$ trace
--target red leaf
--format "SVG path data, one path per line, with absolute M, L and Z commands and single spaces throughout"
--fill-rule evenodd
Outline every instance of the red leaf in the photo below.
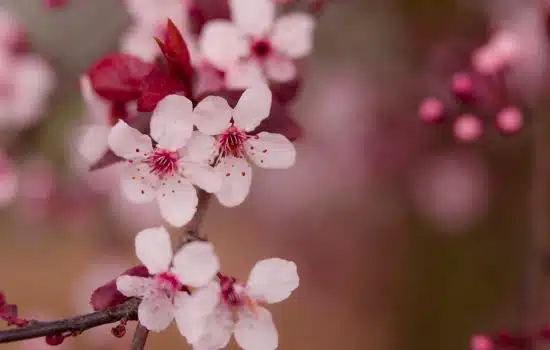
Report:
M 96 290 L 92 293 L 90 303 L 94 311 L 98 311 L 119 305 L 129 299 L 118 291 L 116 285 L 116 279 L 114 279 L 96 289 Z M 145 266 L 141 265 L 138 265 L 122 273 L 121 276 L 124 275 L 144 277 L 148 277 L 150 276 Z
M 0 293 L 0 308 L 6 304 L 6 300 L 5 296 L 1 291 Z
M 263 131 L 282 134 L 290 140 L 294 141 L 302 136 L 302 127 L 291 117 L 289 108 L 274 98 L 272 104 L 269 117 L 264 120 L 254 131 L 255 134 Z M 230 106 L 234 108 L 243 92 L 243 90 L 221 90 L 221 91 L 206 94 L 200 97 L 198 101 L 209 95 L 214 95 L 223 97 L 226 99 Z
M 152 71 L 153 65 L 133 56 L 124 54 L 113 54 L 102 59 L 94 64 L 89 71 L 89 75 L 92 86 L 99 96 L 114 102 L 124 103 L 138 99 L 141 94 L 140 90 L 142 79 Z
M 168 95 L 175 94 L 179 94 L 185 96 L 190 97 L 190 90 L 180 81 L 165 71 L 160 66 L 156 66 L 143 80 L 141 86 L 141 96 L 138 101 L 138 111 L 143 112 L 152 112 L 155 108 L 158 102 Z
M 168 18 L 163 42 L 162 40 L 156 39 L 158 45 L 166 60 L 170 72 L 178 77 L 184 85 L 186 90 L 190 91 L 192 86 L 193 70 L 187 45 L 180 32 L 173 22 Z

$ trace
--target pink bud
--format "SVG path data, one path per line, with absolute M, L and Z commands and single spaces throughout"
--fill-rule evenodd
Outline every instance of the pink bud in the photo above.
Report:
M 517 132 L 522 128 L 523 124 L 523 114 L 517 107 L 511 106 L 505 108 L 498 112 L 496 119 L 496 125 L 503 133 L 510 134 Z
M 491 75 L 496 73 L 501 70 L 505 63 L 502 58 L 492 47 L 487 46 L 483 46 L 475 50 L 472 54 L 472 64 L 475 69 L 480 73 L 487 75 Z
M 111 331 L 114 336 L 118 338 L 122 338 L 126 333 L 126 328 L 124 324 L 120 324 L 112 328 Z
M 456 138 L 462 141 L 469 142 L 475 141 L 482 135 L 483 131 L 483 127 L 481 121 L 475 116 L 471 114 L 465 114 L 458 117 L 454 123 L 453 127 L 453 131 Z
M 471 350 L 492 350 L 493 348 L 493 344 L 490 338 L 486 336 L 482 335 L 476 335 L 471 338 Z
M 455 94 L 456 98 L 462 102 L 467 103 L 472 101 L 474 96 L 473 92 L 473 83 L 471 75 L 467 73 L 460 72 L 454 74 L 452 78 L 451 87 L 452 92 Z
M 444 106 L 442 102 L 437 99 L 432 97 L 428 97 L 420 104 L 419 109 L 419 115 L 422 120 L 429 123 L 440 121 L 443 119 L 444 111 Z
M 63 335 L 64 334 L 52 334 L 54 335 L 49 335 L 45 337 L 45 340 L 48 345 L 54 346 L 62 344 L 65 338 Z

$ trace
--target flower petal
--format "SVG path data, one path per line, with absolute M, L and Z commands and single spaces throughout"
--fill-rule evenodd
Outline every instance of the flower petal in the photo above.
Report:
M 141 324 L 150 331 L 157 332 L 165 330 L 171 323 L 174 317 L 173 312 L 174 310 L 173 305 L 169 298 L 165 295 L 160 293 L 154 293 L 152 296 L 143 298 L 138 308 L 138 318 Z
M 272 95 L 268 86 L 264 84 L 258 84 L 244 91 L 234 109 L 233 115 L 235 126 L 236 126 L 249 132 L 254 130 L 261 122 L 269 116 L 272 100 Z
M 84 101 L 86 105 L 87 113 L 97 122 L 101 124 L 106 124 L 108 120 L 109 114 L 109 104 L 98 95 L 95 92 L 92 87 L 90 79 L 88 75 L 82 75 L 80 78 L 80 90 Z
M 236 323 L 234 333 L 236 341 L 243 349 L 250 350 L 275 350 L 278 345 L 278 335 L 277 330 L 273 322 L 270 312 L 264 308 L 258 307 L 254 313 L 247 310 L 239 313 L 239 321 Z
M 226 347 L 229 342 L 233 329 L 234 324 L 231 312 L 228 308 L 221 306 L 215 308 L 213 312 L 205 318 L 202 328 L 202 333 L 199 339 L 192 343 L 194 350 L 202 350 L 221 349 Z
M 259 166 L 265 168 L 285 169 L 295 165 L 296 151 L 293 145 L 284 135 L 265 132 L 262 132 L 257 135 L 252 137 L 247 140 L 245 147 L 248 156 Z
M 81 127 L 77 142 L 78 154 L 83 157 L 86 164 L 91 164 L 96 162 L 107 152 L 108 148 L 107 141 L 110 130 L 109 126 L 98 124 L 92 124 Z
M 222 180 L 222 185 L 220 190 L 215 193 L 220 203 L 227 207 L 233 207 L 242 203 L 249 193 L 251 182 L 252 170 L 247 161 L 241 158 L 229 157 L 224 157 L 216 167 L 216 170 L 221 174 Z
M 143 297 L 150 294 L 155 286 L 155 282 L 153 279 L 146 277 L 141 277 L 125 275 L 120 275 L 116 280 L 116 284 L 117 290 L 125 296 L 130 297 Z
M 152 151 L 152 143 L 149 136 L 141 134 L 139 131 L 129 126 L 126 122 L 119 120 L 115 126 L 111 130 L 108 136 L 108 144 L 112 151 L 119 156 L 128 159 L 137 159 L 145 156 L 143 155 Z
M 276 258 L 261 260 L 254 266 L 250 274 L 247 284 L 247 291 L 249 296 L 264 302 L 271 303 L 279 302 L 287 298 L 299 285 L 299 278 L 296 265 L 294 262 Z
M 213 161 L 217 151 L 217 141 L 211 136 L 205 135 L 198 131 L 194 131 L 186 146 L 183 150 L 183 155 L 187 162 L 195 162 L 201 164 L 209 164 Z
M 209 135 L 217 135 L 221 133 L 229 127 L 232 115 L 232 109 L 224 98 L 217 96 L 207 96 L 194 108 L 194 122 L 200 132 Z
M 169 233 L 167 231 L 163 226 L 146 229 L 139 232 L 135 238 L 135 244 L 136 254 L 139 259 L 147 268 L 150 274 L 156 274 L 168 271 L 172 260 L 172 247 Z
M 168 149 L 174 151 L 184 146 L 187 141 L 191 136 L 193 130 L 192 117 L 192 103 L 187 97 L 179 95 L 168 95 L 160 101 L 155 109 L 151 118 L 151 135 L 154 140 L 158 142 L 160 148 Z
M 158 45 L 152 39 L 154 35 L 153 31 L 150 27 L 139 25 L 131 25 L 122 35 L 120 39 L 120 51 L 124 53 L 136 56 L 147 62 L 152 62 L 155 58 L 159 56 L 160 52 Z
M 294 62 L 286 57 L 279 55 L 271 55 L 265 60 L 265 65 L 266 73 L 269 77 L 272 80 L 279 83 L 289 82 L 295 78 L 297 74 L 297 70 Z
M 187 244 L 174 255 L 172 271 L 178 278 L 182 284 L 197 288 L 205 285 L 214 278 L 220 267 L 219 259 L 215 253 L 213 245 L 207 242 L 192 242 Z
M 266 35 L 269 30 L 271 29 L 275 15 L 275 5 L 273 0 L 230 0 L 231 18 L 236 24 L 240 31 L 255 38 L 260 38 Z
M 184 162 L 178 163 L 181 164 L 183 168 L 182 174 L 194 184 L 206 191 L 210 193 L 216 192 L 220 190 L 222 186 L 222 174 L 221 174 L 209 165 L 203 165 L 195 163 L 182 161 Z
M 312 51 L 313 43 L 313 31 L 315 27 L 315 22 L 313 16 L 303 13 L 292 13 L 280 17 L 274 24 L 273 32 L 271 38 L 271 42 L 275 49 L 289 57 L 295 59 L 301 58 L 307 55 Z
M 157 197 L 162 217 L 171 225 L 175 227 L 181 227 L 190 221 L 195 213 L 198 202 L 196 191 L 192 184 L 184 178 L 176 175 L 163 180 L 157 192 Z
M 256 60 L 249 59 L 242 59 L 227 68 L 225 76 L 225 80 L 226 84 L 229 89 L 246 89 L 259 84 L 266 84 L 267 82 L 263 70 Z
M 241 57 L 248 55 L 250 49 L 246 39 L 232 22 L 227 20 L 214 20 L 208 22 L 203 29 L 199 42 L 200 51 L 211 64 L 220 70 L 224 70 L 235 62 Z
M 132 163 L 122 170 L 121 177 L 121 191 L 125 198 L 134 203 L 145 203 L 149 202 L 155 198 L 156 189 L 159 179 L 154 174 L 150 173 L 148 165 L 141 163 Z

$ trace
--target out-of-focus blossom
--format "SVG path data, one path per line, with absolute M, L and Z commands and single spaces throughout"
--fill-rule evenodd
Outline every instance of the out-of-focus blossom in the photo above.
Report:
M 198 103 L 194 110 L 196 126 L 200 132 L 214 137 L 203 137 L 203 145 L 211 156 L 217 159 L 215 166 L 216 171 L 223 176 L 222 188 L 215 192 L 218 199 L 223 205 L 232 207 L 241 204 L 245 199 L 249 192 L 252 176 L 251 168 L 245 155 L 253 162 L 260 167 L 268 169 L 287 169 L 295 164 L 296 152 L 292 143 L 284 136 L 280 134 L 261 132 L 255 135 L 251 134 L 270 113 L 272 99 L 271 92 L 266 85 L 261 84 L 245 91 L 233 110 L 226 100 L 217 96 L 208 96 Z
M 483 127 L 482 123 L 479 118 L 471 114 L 465 114 L 458 117 L 455 121 L 453 127 L 453 131 L 456 138 L 463 141 L 467 142 L 471 142 L 477 140 L 482 135 L 483 131 Z
M 489 193 L 487 169 L 482 161 L 470 155 L 458 154 L 445 154 L 429 160 L 424 164 L 419 165 L 418 170 L 414 175 L 412 183 L 413 196 L 418 210 L 425 215 L 446 232 L 459 232 L 469 227 L 486 211 Z
M 233 333 L 241 348 L 251 350 L 256 349 L 275 350 L 278 345 L 278 334 L 270 312 L 258 304 L 263 303 L 271 304 L 280 302 L 288 298 L 299 285 L 299 278 L 295 262 L 274 258 L 258 261 L 253 268 L 246 284 L 238 282 L 235 278 L 219 275 L 219 281 L 212 282 L 183 299 L 181 308 L 176 315 L 177 324 L 180 331 L 192 345 L 194 349 L 220 349 L 226 347 Z
M 135 247 L 137 256 L 153 277 L 149 278 L 124 275 L 117 278 L 116 284 L 119 291 L 126 296 L 143 298 L 137 311 L 139 320 L 148 330 L 159 332 L 167 328 L 179 311 L 188 296 L 186 288 L 191 287 L 201 287 L 213 279 L 219 269 L 219 260 L 215 254 L 211 243 L 196 241 L 187 244 L 173 256 L 169 233 L 162 227 L 142 231 L 135 237 Z
M 494 349 L 493 344 L 490 338 L 486 336 L 480 335 L 476 335 L 472 337 L 471 342 L 470 349 L 473 350 L 492 350 Z
M 426 122 L 435 122 L 439 121 L 443 118 L 444 112 L 444 107 L 443 103 L 439 100 L 433 97 L 429 97 L 422 101 L 419 107 L 419 114 L 421 119 Z
M 210 154 L 203 144 L 201 134 L 193 133 L 191 101 L 184 96 L 170 95 L 159 103 L 151 119 L 151 138 L 130 127 L 123 121 L 119 121 L 112 129 L 108 138 L 108 143 L 113 152 L 129 162 L 122 176 L 122 190 L 129 200 L 138 203 L 145 203 L 156 199 L 164 219 L 174 226 L 181 227 L 189 221 L 195 213 L 198 200 L 193 183 L 209 192 L 217 192 L 221 185 L 220 177 L 209 165 Z M 154 139 L 157 145 L 151 144 Z
M 305 57 L 311 52 L 313 43 L 313 32 L 315 24 L 313 17 L 305 13 L 290 13 L 275 19 L 275 3 L 271 0 L 231 0 L 230 5 L 232 21 L 224 20 L 215 20 L 207 22 L 199 39 L 199 48 L 202 55 L 214 66 L 225 73 L 226 84 L 230 88 L 246 88 L 260 81 L 272 80 L 278 82 L 285 82 L 294 79 L 297 73 L 294 60 Z
M 69 4 L 70 0 L 44 0 L 45 6 L 49 8 L 60 8 L 64 7 Z
M 18 41 L 20 41 L 24 34 L 22 29 L 18 23 L 18 21 L 14 15 L 9 11 L 3 8 L 0 8 L 0 52 L 13 52 L 17 45 Z
M 523 113 L 515 106 L 503 108 L 496 116 L 496 124 L 499 129 L 504 133 L 509 134 L 517 132 L 523 127 L 524 118 L 523 117 Z
M 0 151 L 0 208 L 5 206 L 12 202 L 12 201 L 16 196 L 18 189 L 18 185 L 19 181 L 18 176 L 14 167 L 11 163 L 6 154 Z

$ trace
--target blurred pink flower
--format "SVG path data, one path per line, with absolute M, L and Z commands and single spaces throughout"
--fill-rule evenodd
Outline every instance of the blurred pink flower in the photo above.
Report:
M 12 202 L 16 196 L 18 189 L 19 179 L 14 167 L 11 163 L 6 154 L 4 154 L 0 149 L 0 208 L 4 207 Z
M 497 114 L 496 119 L 496 124 L 499 129 L 504 133 L 508 134 L 518 132 L 523 126 L 524 119 L 523 114 L 517 107 L 511 106 L 503 109 Z
M 17 19 L 13 13 L 3 8 L 0 8 L 0 51 L 11 51 L 24 34 L 18 23 Z
M 448 232 L 455 232 L 467 229 L 487 210 L 489 191 L 487 168 L 482 160 L 470 154 L 454 153 L 448 153 L 433 157 L 418 165 L 417 169 L 412 178 L 412 194 L 418 210 L 437 225 L 442 230 Z
M 465 114 L 458 117 L 455 121 L 453 127 L 453 131 L 456 138 L 462 141 L 471 142 L 477 140 L 482 135 L 483 131 L 483 126 L 481 120 L 477 117 L 471 114 Z
M 470 349 L 473 350 L 491 350 L 494 348 L 491 340 L 489 337 L 481 335 L 476 335 L 472 337 Z

